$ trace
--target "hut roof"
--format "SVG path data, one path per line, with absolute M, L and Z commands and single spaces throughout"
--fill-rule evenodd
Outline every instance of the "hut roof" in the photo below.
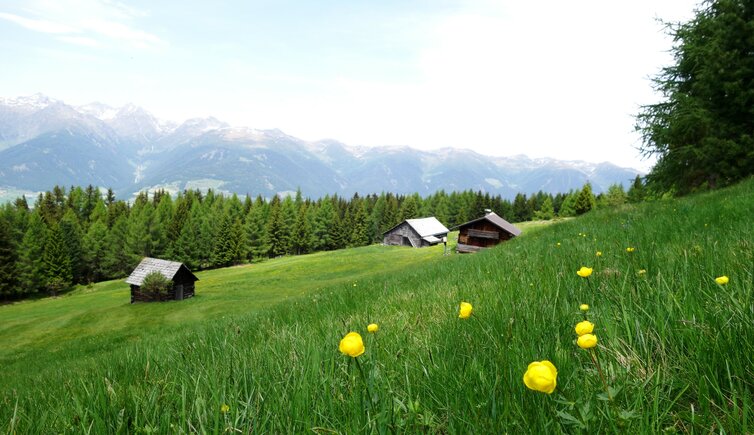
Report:
M 426 217 L 428 218 L 408 219 L 402 222 L 385 232 L 386 234 L 399 226 L 404 222 L 408 223 L 419 235 L 419 236 L 423 238 L 440 234 L 445 234 L 450 231 L 434 217 Z
M 134 285 L 141 286 L 145 277 L 152 272 L 159 271 L 167 280 L 172 280 L 181 268 L 185 268 L 188 273 L 192 276 L 194 280 L 198 280 L 183 263 L 164 260 L 153 258 L 145 257 L 126 280 L 126 283 Z
M 486 220 L 501 229 L 515 236 L 521 235 L 521 230 L 516 227 L 495 213 L 493 212 L 489 212 L 484 216 L 457 226 L 456 228 L 458 228 L 471 224 L 475 223 L 482 220 Z

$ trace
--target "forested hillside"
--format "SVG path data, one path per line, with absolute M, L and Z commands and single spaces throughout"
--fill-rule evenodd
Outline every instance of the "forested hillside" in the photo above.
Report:
M 581 214 L 597 206 L 609 206 L 641 200 L 643 192 L 639 178 L 626 194 L 620 185 L 614 185 L 605 193 L 595 197 L 587 183 L 582 190 L 554 195 L 539 192 L 530 196 L 518 194 L 513 202 L 487 193 L 469 191 L 447 193 L 442 191 L 424 198 L 417 195 L 375 194 L 345 198 L 334 195 L 314 200 L 297 195 L 269 199 L 221 195 L 213 192 L 186 191 L 174 197 L 163 191 L 143 192 L 131 203 L 116 199 L 111 191 L 103 197 L 95 187 L 65 189 L 59 186 L 40 195 L 31 207 L 23 197 L 0 209 L 0 242 L 3 265 L 0 271 L 0 298 L 11 299 L 42 293 L 57 294 L 70 286 L 126 276 L 144 256 L 172 259 L 184 263 L 194 270 L 222 267 L 281 256 L 362 246 L 381 241 L 383 232 L 407 218 L 435 216 L 449 228 L 483 215 L 487 208 L 513 222 Z

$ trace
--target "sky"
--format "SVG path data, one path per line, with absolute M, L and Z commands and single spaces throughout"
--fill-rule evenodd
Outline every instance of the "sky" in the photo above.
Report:
M 264 129 L 276 128 L 304 140 L 335 139 L 354 146 L 408 146 L 425 150 L 447 147 L 466 148 L 486 155 L 544 157 L 595 162 L 607 162 L 648 171 L 654 160 L 642 158 L 634 125 L 640 106 L 660 101 L 650 79 L 674 60 L 669 52 L 673 42 L 660 20 L 676 22 L 692 19 L 698 0 L 544 1 L 439 0 L 321 1 L 286 0 L 208 1 L 4 0 L 0 5 L 0 96 L 11 97 L 40 93 L 76 106 L 96 101 L 117 107 L 132 102 L 161 118 L 179 122 L 192 117 L 214 116 L 233 125 Z

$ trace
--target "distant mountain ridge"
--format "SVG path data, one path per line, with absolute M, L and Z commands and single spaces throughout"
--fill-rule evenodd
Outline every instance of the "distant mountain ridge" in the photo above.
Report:
M 261 130 L 245 127 L 233 127 L 213 117 L 189 119 L 179 124 L 159 120 L 146 110 L 131 104 L 116 108 L 100 103 L 72 106 L 40 94 L 25 97 L 0 98 L 0 188 L 39 191 L 58 185 L 94 185 L 113 188 L 120 197 L 129 197 L 138 190 L 160 188 L 175 191 L 191 188 L 212 188 L 223 191 L 266 196 L 293 191 L 300 187 L 306 196 L 318 197 L 330 194 L 350 195 L 382 192 L 430 194 L 440 190 L 479 190 L 512 198 L 516 193 L 561 192 L 579 188 L 589 180 L 595 192 L 605 191 L 612 183 L 628 184 L 640 171 L 607 163 L 594 163 L 548 159 L 531 159 L 523 155 L 508 157 L 489 157 L 464 149 L 446 148 L 434 151 L 422 151 L 407 147 L 355 147 L 333 140 L 305 141 L 276 130 Z

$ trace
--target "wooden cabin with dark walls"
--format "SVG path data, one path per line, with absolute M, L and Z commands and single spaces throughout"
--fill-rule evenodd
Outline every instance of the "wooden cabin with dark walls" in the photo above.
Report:
M 428 218 L 410 219 L 405 220 L 383 234 L 383 244 L 387 245 L 419 247 L 431 246 L 441 242 L 447 237 L 449 230 L 433 216 Z
M 476 252 L 480 250 L 494 246 L 521 234 L 521 230 L 490 210 L 486 210 L 485 216 L 479 218 L 465 223 L 458 226 L 459 231 L 457 248 L 456 249 L 458 253 L 463 253 Z
M 131 303 L 138 302 L 145 302 L 175 300 L 181 300 L 193 297 L 195 293 L 195 283 L 199 279 L 182 263 L 146 257 L 141 262 L 134 270 L 130 276 L 126 279 L 126 283 L 130 284 L 131 292 Z M 146 276 L 153 272 L 160 272 L 164 277 L 172 282 L 172 287 L 164 294 L 155 294 L 143 291 L 140 288 Z

